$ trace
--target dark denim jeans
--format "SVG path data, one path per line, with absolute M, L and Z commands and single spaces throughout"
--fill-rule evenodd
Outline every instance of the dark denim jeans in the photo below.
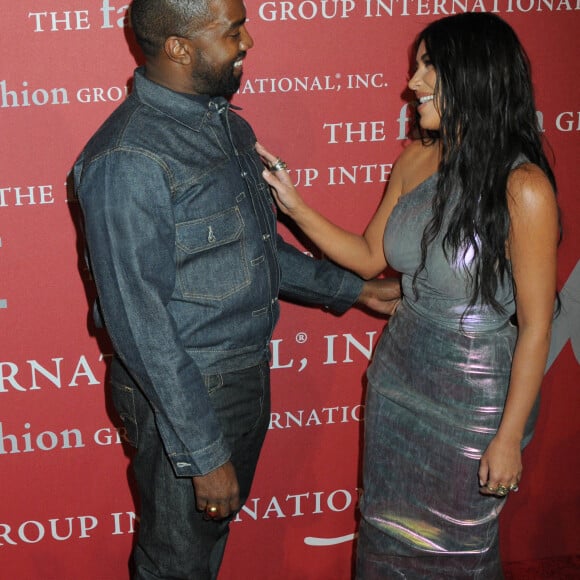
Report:
M 136 449 L 132 464 L 140 495 L 140 521 L 137 541 L 133 555 L 136 579 L 185 579 L 196 580 L 215 579 L 222 559 L 229 531 L 229 521 L 208 521 L 197 511 L 192 480 L 188 477 L 177 477 L 167 457 L 155 423 L 155 415 L 149 403 L 118 361 L 114 360 L 111 370 L 113 401 L 127 429 L 128 439 Z M 242 503 L 247 500 L 262 444 L 269 424 L 270 412 L 270 387 L 268 362 L 253 367 L 225 374 L 208 375 L 204 377 L 213 406 L 221 424 L 224 436 L 232 452 L 231 459 L 238 477 Z

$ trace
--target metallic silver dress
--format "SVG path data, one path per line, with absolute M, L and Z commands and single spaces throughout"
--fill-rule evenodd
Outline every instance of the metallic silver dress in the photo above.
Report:
M 470 251 L 465 252 L 456 265 L 445 258 L 440 239 L 433 243 L 427 257 L 426 269 L 418 276 L 416 296 L 411 282 L 420 260 L 420 242 L 423 231 L 431 216 L 432 199 L 436 189 L 437 175 L 433 175 L 399 200 L 386 227 L 385 248 L 389 264 L 403 274 L 403 301 L 383 332 L 367 374 L 369 382 L 365 415 L 365 452 L 357 562 L 357 579 L 448 579 L 452 578 L 492 580 L 503 578 L 498 550 L 498 515 L 505 500 L 479 494 L 478 461 L 498 428 L 506 396 L 517 330 L 508 320 L 514 312 L 514 298 L 510 279 L 500 286 L 496 297 L 507 311 L 501 315 L 486 306 L 477 306 L 463 317 L 470 294 L 464 263 L 469 265 Z M 537 406 L 528 422 L 524 444 L 530 440 Z

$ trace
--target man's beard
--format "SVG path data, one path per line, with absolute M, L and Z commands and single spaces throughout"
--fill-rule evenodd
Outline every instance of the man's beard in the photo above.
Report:
M 207 95 L 213 97 L 219 96 L 230 97 L 239 89 L 241 81 L 241 73 L 238 77 L 234 73 L 235 69 L 233 63 L 228 63 L 219 68 L 212 66 L 200 50 L 197 54 L 197 69 L 191 73 L 194 82 L 194 86 L 197 93 Z

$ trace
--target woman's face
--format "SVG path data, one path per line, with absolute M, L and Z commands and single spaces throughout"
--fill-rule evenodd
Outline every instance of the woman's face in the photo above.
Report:
M 418 47 L 416 58 L 416 66 L 415 73 L 409 81 L 408 86 L 415 94 L 417 99 L 417 111 L 420 116 L 420 125 L 423 129 L 436 131 L 439 130 L 441 118 L 435 93 L 435 88 L 437 75 L 435 70 L 426 51 L 423 40 Z

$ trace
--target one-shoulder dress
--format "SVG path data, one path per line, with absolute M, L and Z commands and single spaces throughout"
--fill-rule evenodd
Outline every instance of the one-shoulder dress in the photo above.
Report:
M 430 245 L 424 270 L 419 273 L 413 289 L 413 277 L 420 263 L 420 240 L 432 213 L 432 202 L 437 183 L 437 173 L 400 198 L 387 224 L 384 240 L 387 262 L 402 274 L 403 299 L 379 341 L 367 373 L 368 387 L 365 415 L 365 442 L 361 520 L 357 552 L 357 579 L 448 579 L 453 578 L 491 580 L 503 578 L 498 549 L 498 515 L 506 499 L 479 494 L 478 462 L 498 428 L 507 393 L 517 329 L 510 320 L 516 308 L 510 274 L 499 285 L 496 298 L 506 312 L 500 313 L 481 303 L 466 311 L 471 294 L 469 275 L 465 272 L 474 253 L 467 248 L 454 262 L 443 250 L 441 236 Z M 527 423 L 524 445 L 530 440 L 537 411 L 537 403 Z

